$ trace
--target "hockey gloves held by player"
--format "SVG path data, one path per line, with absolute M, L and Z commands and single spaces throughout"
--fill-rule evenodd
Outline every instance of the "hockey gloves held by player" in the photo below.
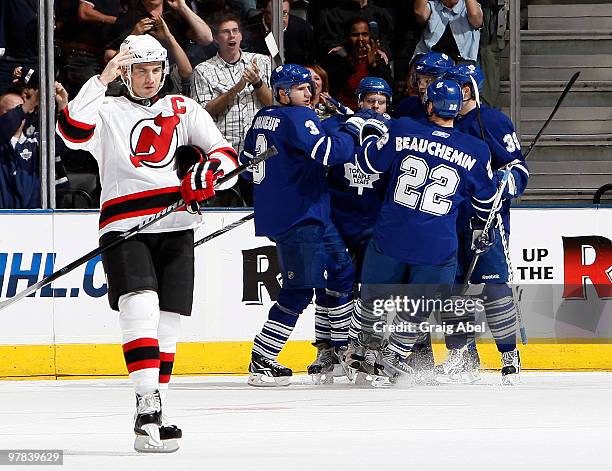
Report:
M 347 132 L 352 135 L 354 139 L 356 144 L 360 144 L 360 140 L 361 131 L 365 122 L 364 118 L 357 116 L 350 116 L 343 124 L 343 130 Z
M 472 244 L 471 249 L 480 254 L 487 252 L 495 243 L 496 238 L 494 226 L 492 225 L 485 234 L 484 232 L 485 222 L 475 216 L 470 219 L 470 226 L 472 233 Z
M 360 144 L 363 144 L 369 136 L 375 136 L 377 139 L 388 133 L 388 128 L 390 124 L 390 117 L 387 115 L 382 115 L 378 114 L 376 117 L 367 119 L 364 124 L 361 130 L 360 139 Z
M 222 171 L 218 170 L 221 163 L 218 159 L 209 159 L 205 161 L 196 163 L 188 173 L 183 177 L 181 185 L 181 195 L 186 204 L 187 209 L 191 214 L 199 213 L 199 203 L 211 198 L 215 195 L 214 185 L 216 180 L 223 175 Z

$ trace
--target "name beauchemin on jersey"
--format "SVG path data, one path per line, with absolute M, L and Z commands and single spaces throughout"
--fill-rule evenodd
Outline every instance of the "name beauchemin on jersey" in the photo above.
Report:
M 433 156 L 438 157 L 461 166 L 467 170 L 471 171 L 477 160 L 465 153 L 457 150 L 450 146 L 437 142 L 415 137 L 401 137 L 396 137 L 396 151 L 411 150 L 423 153 L 426 152 Z

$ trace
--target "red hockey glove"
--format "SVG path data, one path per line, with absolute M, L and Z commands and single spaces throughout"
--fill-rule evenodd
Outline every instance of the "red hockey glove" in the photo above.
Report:
M 199 203 L 211 198 L 215 195 L 214 185 L 216 180 L 223 172 L 217 171 L 220 164 L 219 159 L 209 159 L 209 160 L 195 164 L 182 180 L 181 187 L 181 195 L 186 204 L 188 211 L 193 214 L 200 213 L 199 208 Z

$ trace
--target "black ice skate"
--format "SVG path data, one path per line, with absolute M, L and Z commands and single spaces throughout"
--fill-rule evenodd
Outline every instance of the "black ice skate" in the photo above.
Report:
M 334 367 L 338 362 L 336 353 L 334 348 L 330 346 L 326 341 L 312 343 L 317 349 L 317 356 L 313 363 L 309 365 L 307 370 L 309 375 L 311 376 L 314 384 L 333 384 L 334 378 Z
M 502 385 L 514 385 L 520 383 L 520 378 L 521 364 L 519 352 L 516 348 L 512 351 L 502 353 L 502 362 L 503 364 L 501 372 L 502 376 Z
M 292 370 L 279 364 L 276 360 L 267 358 L 253 351 L 249 368 L 250 375 L 247 383 L 252 386 L 265 387 L 288 386 L 292 375 Z
M 366 334 L 359 333 L 357 339 L 350 339 L 348 345 L 345 347 L 341 347 L 338 352 L 338 357 L 344 373 L 350 381 L 354 381 L 361 364 L 365 359 L 366 344 L 364 342 Z
M 389 377 L 384 371 L 384 367 L 380 362 L 380 354 L 382 347 L 382 339 L 372 336 L 364 336 L 361 338 L 368 341 L 366 345 L 364 355 L 363 353 L 364 360 L 360 362 L 355 377 L 355 384 L 362 386 L 370 386 L 377 387 L 389 385 Z
M 382 366 L 383 372 L 388 379 L 389 385 L 400 384 L 411 387 L 415 382 L 415 373 L 410 360 L 413 354 L 409 354 L 406 358 L 391 349 L 387 346 L 381 350 L 379 362 Z
M 141 395 L 136 393 L 136 411 L 134 429 L 136 436 L 134 447 L 136 451 L 147 453 L 169 453 L 177 451 L 179 447 L 178 439 L 182 437 L 182 431 L 175 426 L 162 426 L 162 421 L 161 400 L 158 390 Z

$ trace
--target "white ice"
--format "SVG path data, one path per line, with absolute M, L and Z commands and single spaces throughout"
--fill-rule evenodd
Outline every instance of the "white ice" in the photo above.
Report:
M 480 384 L 418 387 L 410 389 L 358 389 L 347 384 L 314 387 L 306 376 L 295 376 L 289 388 L 259 389 L 247 386 L 245 377 L 174 377 L 166 410 L 184 432 L 180 451 L 169 455 L 142 455 L 133 451 L 132 419 L 134 400 L 129 381 L 120 380 L 0 381 L 0 449 L 27 448 L 63 449 L 65 455 L 62 470 L 148 471 L 199 470 L 394 470 L 561 470 L 584 471 L 612 463 L 612 373 L 542 373 L 523 373 L 523 385 L 509 388 L 498 385 L 499 378 L 493 373 L 486 374 Z M 53 468 L 18 466 L 16 470 Z

